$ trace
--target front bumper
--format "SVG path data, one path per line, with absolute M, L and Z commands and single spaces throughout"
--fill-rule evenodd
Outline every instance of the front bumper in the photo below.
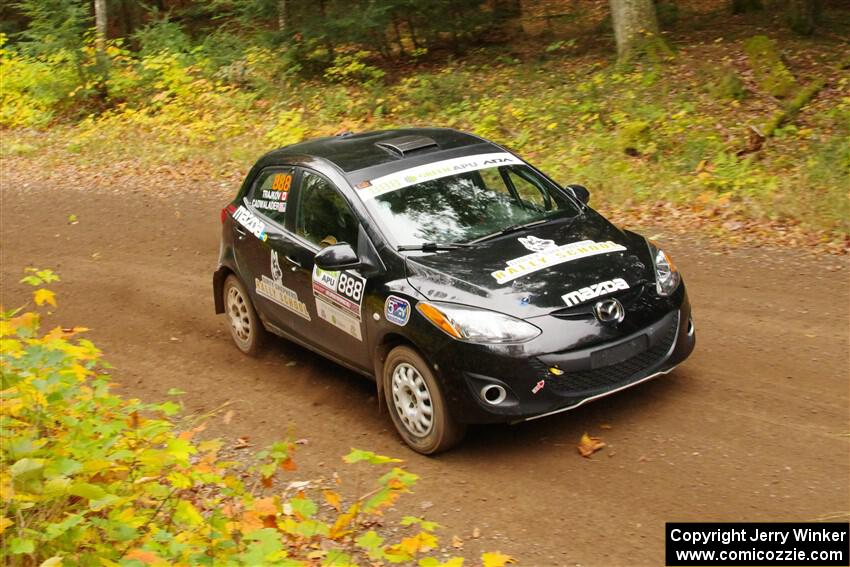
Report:
M 568 410 L 643 382 L 669 372 L 690 355 L 695 345 L 695 332 L 687 296 L 683 294 L 679 306 L 654 322 L 626 335 L 589 346 L 560 351 L 531 353 L 523 346 L 497 347 L 477 346 L 478 352 L 471 352 L 467 349 L 445 349 L 437 359 L 437 368 L 446 386 L 452 412 L 458 420 L 469 423 L 514 422 L 538 418 Z M 482 394 L 492 384 L 505 390 L 504 399 L 495 404 L 487 402 Z

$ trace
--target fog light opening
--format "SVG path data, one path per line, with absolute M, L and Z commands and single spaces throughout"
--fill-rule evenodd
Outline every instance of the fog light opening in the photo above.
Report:
M 689 317 L 687 332 L 688 336 L 693 336 L 695 329 L 692 317 Z
M 480 395 L 484 401 L 491 405 L 498 405 L 505 401 L 507 393 L 504 387 L 496 384 L 490 384 L 481 388 Z

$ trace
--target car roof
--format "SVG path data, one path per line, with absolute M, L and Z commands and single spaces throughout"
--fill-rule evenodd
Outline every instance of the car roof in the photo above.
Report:
M 265 156 L 264 162 L 286 162 L 293 158 L 308 156 L 321 159 L 331 163 L 344 172 L 350 178 L 368 178 L 366 170 L 389 172 L 446 158 L 450 155 L 467 154 L 464 150 L 474 148 L 475 152 L 505 151 L 498 146 L 474 135 L 447 128 L 405 128 L 352 134 L 346 133 L 340 135 L 320 138 L 291 145 L 273 151 Z

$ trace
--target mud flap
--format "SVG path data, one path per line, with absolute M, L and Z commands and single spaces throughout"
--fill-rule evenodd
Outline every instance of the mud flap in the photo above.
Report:
M 383 363 L 386 358 L 385 352 L 386 348 L 379 348 L 374 351 L 373 362 L 376 380 L 375 380 L 377 392 L 376 393 L 379 415 L 382 415 L 385 407 L 384 399 L 383 376 Z

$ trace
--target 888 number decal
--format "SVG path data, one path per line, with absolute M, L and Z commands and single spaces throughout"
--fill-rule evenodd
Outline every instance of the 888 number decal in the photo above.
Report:
M 364 278 L 344 272 L 340 274 L 336 292 L 358 304 L 360 304 L 363 296 L 365 282 Z

